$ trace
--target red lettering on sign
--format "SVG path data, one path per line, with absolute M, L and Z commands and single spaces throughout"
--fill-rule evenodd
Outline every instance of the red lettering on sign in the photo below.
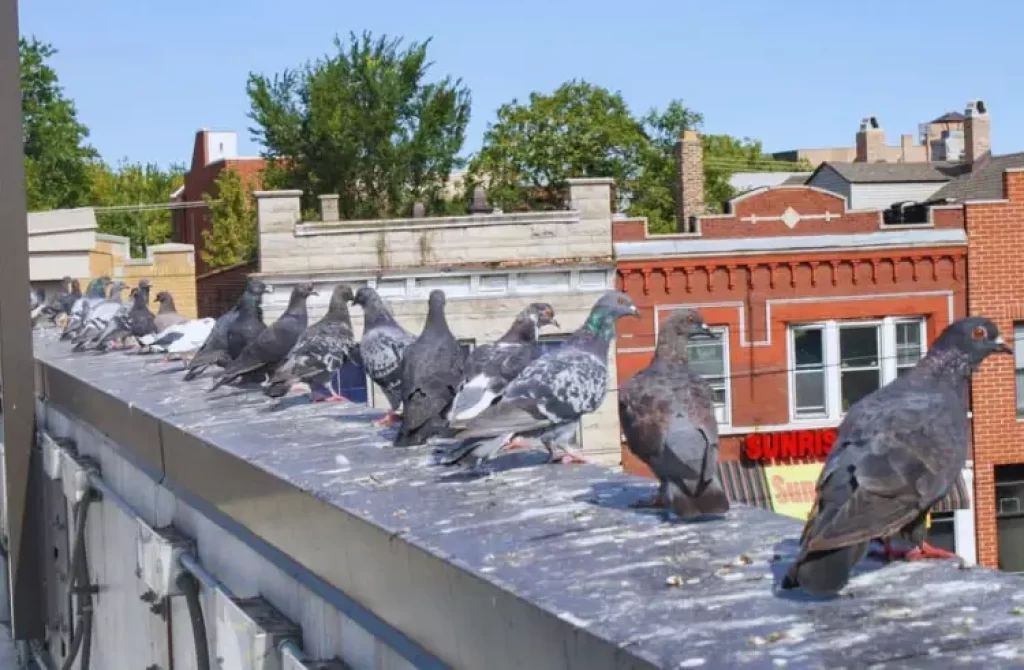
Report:
M 830 452 L 837 436 L 837 431 L 833 428 L 790 431 L 774 433 L 755 433 L 745 436 L 743 444 L 743 455 L 750 461 L 770 461 L 794 459 L 805 459 L 824 460 Z

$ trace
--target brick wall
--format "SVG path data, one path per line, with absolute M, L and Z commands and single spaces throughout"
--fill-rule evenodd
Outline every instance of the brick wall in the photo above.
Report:
M 1012 338 L 1014 321 L 1024 321 L 1024 296 L 1014 278 L 1024 276 L 1024 240 L 1021 236 L 1021 223 L 1024 219 L 1024 171 L 1012 170 L 1005 173 L 1003 181 L 1006 201 L 965 203 L 964 210 L 968 234 L 969 258 L 968 272 L 970 313 L 992 318 L 1008 340 Z M 998 545 L 995 514 L 994 466 L 1024 463 L 1024 425 L 1016 417 L 1014 363 L 1011 357 L 994 357 L 984 364 L 972 382 L 972 402 L 974 438 L 975 500 L 979 563 L 989 567 L 998 567 Z
M 94 269 L 94 277 L 103 274 L 125 281 L 131 288 L 144 278 L 148 278 L 152 283 L 151 295 L 153 299 L 159 291 L 169 291 L 174 298 L 178 312 L 190 318 L 197 317 L 196 286 L 194 252 L 192 246 L 174 243 L 149 246 L 147 258 L 130 258 L 128 238 L 117 238 L 113 236 L 103 236 L 108 239 L 98 239 L 96 248 L 90 255 L 90 267 Z
M 258 271 L 258 261 L 251 261 L 213 271 L 196 278 L 196 286 L 198 305 L 198 313 L 200 318 L 212 317 L 217 318 L 233 306 L 244 291 L 250 273 Z
M 756 427 L 786 425 L 789 421 L 789 359 L 787 329 L 789 323 L 924 315 L 927 325 L 926 341 L 931 342 L 949 322 L 951 298 L 953 319 L 966 314 L 967 249 L 963 245 L 865 250 L 780 252 L 772 254 L 703 257 L 690 254 L 635 260 L 618 257 L 618 286 L 631 295 L 643 318 L 620 321 L 617 363 L 622 381 L 647 366 L 654 351 L 656 318 L 664 319 L 673 307 L 698 306 L 711 326 L 728 326 L 728 340 L 732 430 L 740 434 L 722 437 L 722 459 L 739 459 L 742 434 Z M 733 215 L 701 217 L 700 238 L 800 236 L 805 234 L 879 232 L 879 212 L 845 212 L 842 199 L 810 188 L 777 188 L 732 202 Z M 634 242 L 644 239 L 644 221 L 615 221 L 614 242 Z M 806 216 L 791 229 L 775 219 L 789 207 Z M 624 467 L 643 473 L 643 469 L 629 453 L 623 453 Z M 952 228 L 956 216 L 943 214 L 945 224 Z M 830 212 L 831 219 L 809 218 Z

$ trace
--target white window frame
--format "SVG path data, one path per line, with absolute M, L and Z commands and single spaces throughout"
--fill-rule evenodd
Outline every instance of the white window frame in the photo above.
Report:
M 719 336 L 716 341 L 705 337 L 700 337 L 690 343 L 706 346 L 712 343 L 716 343 L 722 348 L 724 395 L 724 404 L 720 406 L 716 404 L 714 410 L 719 427 L 731 428 L 731 374 L 729 341 L 729 330 L 727 326 L 709 326 L 710 330 Z
M 1019 391 L 1020 384 L 1018 384 L 1017 379 L 1024 371 L 1024 350 L 1020 349 L 1024 344 L 1024 321 L 1014 321 L 1013 328 L 1015 360 L 1014 374 L 1015 390 L 1015 407 L 1018 420 L 1024 419 L 1024 400 Z
M 896 325 L 900 323 L 918 323 L 922 358 L 927 352 L 927 319 L 922 316 L 901 316 L 870 320 L 832 320 L 808 322 L 794 322 L 787 325 L 787 374 L 790 422 L 797 424 L 827 421 L 839 421 L 843 417 L 842 402 L 839 333 L 841 327 L 862 326 L 879 327 L 879 361 L 881 373 L 881 385 L 886 385 L 897 378 L 897 356 Z M 823 361 L 825 381 L 825 414 L 797 416 L 795 386 L 795 354 L 794 335 L 795 331 L 808 328 L 820 328 L 823 333 Z

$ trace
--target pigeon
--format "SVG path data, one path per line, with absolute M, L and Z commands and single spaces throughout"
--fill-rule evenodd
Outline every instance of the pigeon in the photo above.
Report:
M 111 282 L 108 298 L 90 309 L 77 333 L 72 339 L 74 346 L 72 350 L 76 351 L 96 346 L 101 336 L 106 333 L 108 328 L 113 328 L 112 322 L 117 315 L 127 312 L 131 305 L 122 302 L 122 294 L 126 285 L 120 281 Z M 131 289 L 131 296 L 135 294 L 135 289 Z
M 359 347 L 364 369 L 372 381 L 380 387 L 388 400 L 390 411 L 378 424 L 389 424 L 400 418 L 397 411 L 402 402 L 401 389 L 401 373 L 404 350 L 417 338 L 399 325 L 375 290 L 364 286 L 357 291 L 353 303 L 362 307 L 364 312 L 363 334 Z
M 84 324 L 90 309 L 106 300 L 106 290 L 111 281 L 109 277 L 103 276 L 90 282 L 84 295 L 76 299 L 68 313 L 69 317 L 59 339 L 66 340 L 71 339 Z
M 812 595 L 834 595 L 847 585 L 853 567 L 865 556 L 872 538 L 887 540 L 896 535 L 916 546 L 922 555 L 927 555 L 925 519 L 930 510 L 954 484 L 965 463 L 968 451 L 968 385 L 973 372 L 993 353 L 1013 354 L 994 323 L 983 317 L 968 317 L 953 322 L 942 332 L 926 355 L 906 374 L 857 401 L 846 413 L 816 486 L 816 499 L 802 535 L 800 552 L 782 580 L 781 589 L 801 588 Z
M 274 398 L 284 396 L 297 381 L 330 388 L 330 394 L 324 401 L 346 400 L 329 387 L 331 376 L 347 362 L 361 364 L 358 357 L 358 345 L 355 341 L 348 306 L 354 298 L 351 286 L 340 284 L 334 288 L 327 313 L 322 319 L 305 330 L 282 364 L 272 374 L 269 385 L 265 389 L 265 394 Z
M 138 339 L 143 348 L 142 353 L 156 353 L 160 352 L 174 354 L 191 352 L 197 350 L 208 338 L 216 322 L 213 318 L 201 318 L 187 321 L 173 325 L 155 334 L 146 335 Z
M 75 303 L 82 295 L 79 281 L 66 276 L 61 281 L 62 289 L 50 299 L 43 313 L 47 313 L 52 323 L 56 323 L 57 318 L 62 315 L 66 317 L 70 316 L 72 308 Z
M 174 325 L 186 322 L 188 319 L 177 312 L 173 297 L 169 291 L 160 291 L 157 295 L 155 301 L 161 305 L 154 319 L 155 322 L 156 332 L 161 332 Z
M 463 380 L 453 403 L 449 421 L 465 421 L 475 416 L 488 407 L 498 398 L 507 386 L 526 366 L 541 354 L 541 348 L 538 343 L 539 329 L 547 325 L 560 326 L 554 318 L 554 309 L 548 303 L 532 303 L 517 315 L 509 330 L 493 344 L 475 347 L 466 362 Z
M 445 314 L 446 297 L 444 291 L 435 288 L 429 294 L 427 319 L 420 335 L 404 352 L 401 371 L 401 397 L 404 409 L 402 423 L 394 442 L 396 448 L 423 444 L 427 438 L 442 434 L 448 427 L 446 417 L 450 409 L 463 374 L 464 356 L 463 350 L 449 328 Z
M 630 450 L 649 466 L 660 482 L 659 491 L 654 501 L 639 503 L 635 507 L 664 507 L 666 520 L 670 509 L 683 519 L 691 519 L 707 514 L 725 514 L 730 508 L 718 474 L 719 441 L 711 387 L 700 375 L 688 367 L 688 341 L 693 336 L 717 339 L 717 335 L 706 326 L 698 310 L 682 310 L 674 313 L 662 324 L 653 360 L 649 366 L 621 384 L 618 395 L 620 424 Z
M 186 366 L 185 381 L 190 381 L 196 378 L 210 365 L 225 367 L 232 359 L 228 351 L 228 342 L 227 335 L 228 331 L 240 314 L 243 304 L 250 302 L 255 304 L 255 318 L 262 324 L 263 316 L 260 304 L 262 297 L 268 290 L 264 283 L 258 279 L 250 278 L 247 283 L 246 289 L 236 305 L 227 312 L 219 317 L 209 335 L 195 355 Z
M 464 424 L 453 424 L 457 446 L 441 447 L 441 464 L 455 464 L 470 456 L 479 464 L 496 456 L 503 447 L 526 446 L 521 442 L 509 443 L 516 436 L 538 438 L 549 452 L 549 461 L 555 461 L 555 446 L 567 453 L 561 462 L 583 462 L 582 458 L 567 446 L 574 439 L 577 422 L 582 415 L 594 412 L 604 400 L 607 390 L 609 343 L 614 336 L 616 320 L 628 314 L 639 318 L 639 312 L 628 295 L 614 290 L 607 292 L 596 302 L 584 324 L 557 350 L 547 352 L 529 364 L 507 387 L 499 400 Z
M 244 375 L 272 371 L 288 354 L 308 325 L 307 298 L 312 295 L 318 295 L 310 283 L 296 285 L 291 294 L 288 306 L 283 314 L 269 328 L 265 327 L 227 366 L 223 374 L 210 389 L 210 392 Z M 241 314 L 233 326 L 237 327 L 245 316 Z
M 29 296 L 30 316 L 32 324 L 34 325 L 47 306 L 47 302 L 45 292 L 40 288 L 34 288 L 30 287 Z
M 98 348 L 115 338 L 130 335 L 138 342 L 141 337 L 152 334 L 156 332 L 155 318 L 148 306 L 151 284 L 148 279 L 143 279 L 139 283 L 128 309 L 117 314 L 96 344 Z

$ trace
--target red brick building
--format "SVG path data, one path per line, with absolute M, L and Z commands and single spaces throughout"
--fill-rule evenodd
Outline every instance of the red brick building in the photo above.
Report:
M 190 169 L 185 175 L 183 186 L 172 195 L 172 200 L 184 203 L 202 203 L 204 194 L 216 197 L 216 179 L 226 168 L 237 171 L 249 188 L 255 191 L 261 187 L 261 172 L 266 164 L 262 158 L 238 157 L 237 136 L 234 132 L 201 129 L 195 136 Z M 237 267 L 220 269 L 212 272 L 202 258 L 203 232 L 212 226 L 207 207 L 198 206 L 174 210 L 172 219 L 173 241 L 196 245 L 197 298 L 201 317 L 218 315 L 235 301 L 244 289 L 244 277 L 239 284 Z
M 629 293 L 642 312 L 642 319 L 621 321 L 617 357 L 619 380 L 626 379 L 650 362 L 660 324 L 675 308 L 696 307 L 722 336 L 718 341 L 696 340 L 691 344 L 691 364 L 697 366 L 715 389 L 720 430 L 723 478 L 732 499 L 782 511 L 788 505 L 809 506 L 818 472 L 846 408 L 864 395 L 896 378 L 919 359 L 944 326 L 967 313 L 968 243 L 960 205 L 930 208 L 925 223 L 886 225 L 881 211 L 848 211 L 844 197 L 808 186 L 783 186 L 756 190 L 733 199 L 724 215 L 692 215 L 682 222 L 679 235 L 648 235 L 645 221 L 619 220 L 612 224 L 620 287 Z M 958 483 L 933 514 L 932 543 L 954 549 L 968 560 L 975 560 L 975 526 L 969 491 L 974 475 L 967 467 Z M 701 169 L 699 143 L 695 151 L 679 150 L 681 181 L 687 170 Z M 642 473 L 643 466 L 624 448 L 625 469 Z

